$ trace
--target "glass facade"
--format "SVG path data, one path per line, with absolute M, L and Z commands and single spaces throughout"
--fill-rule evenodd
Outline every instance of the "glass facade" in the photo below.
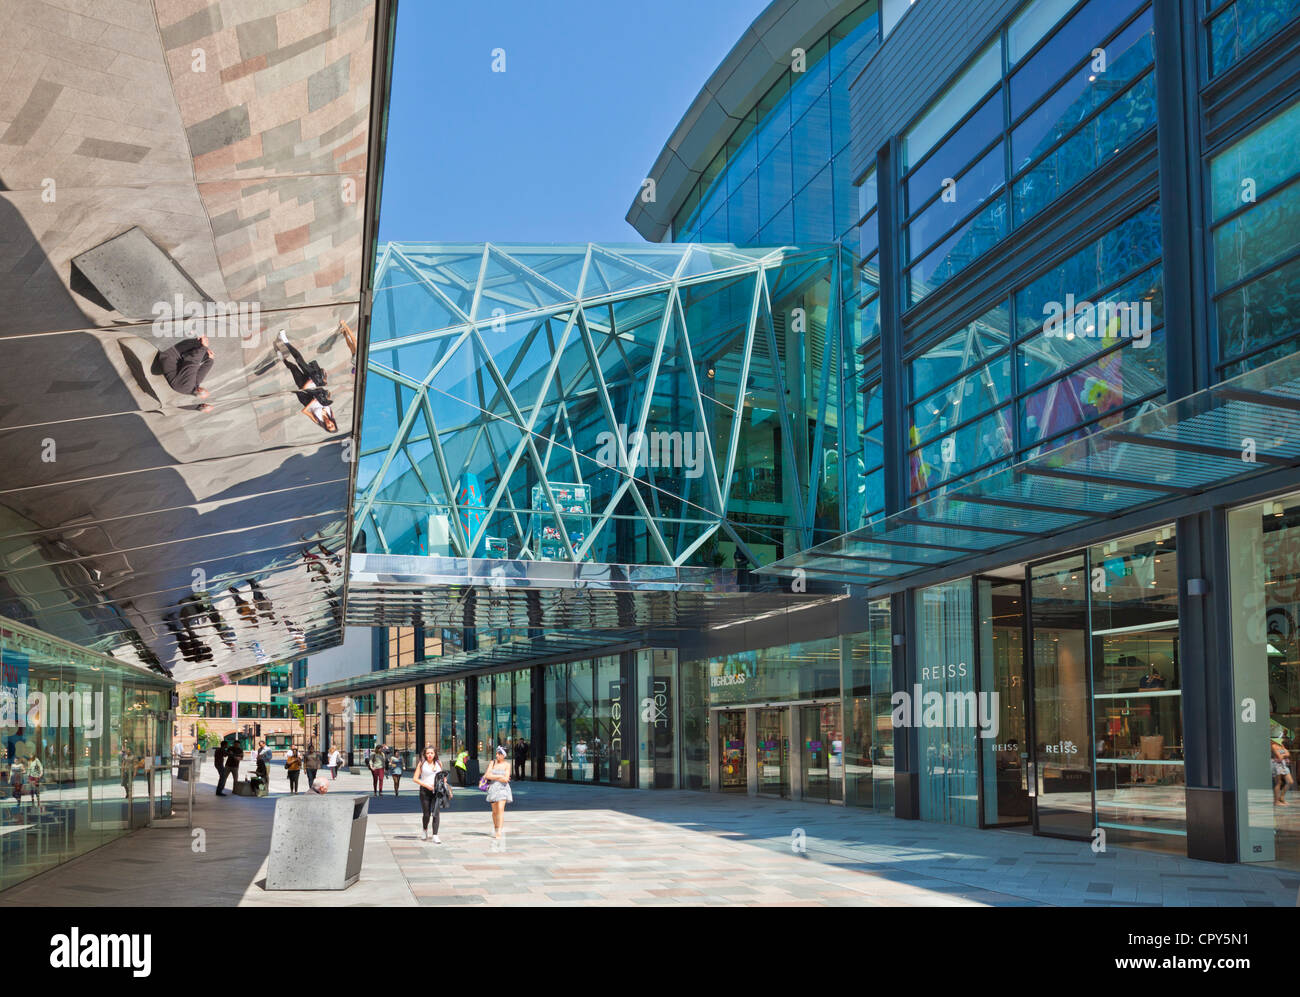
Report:
M 356 498 L 355 541 L 371 553 L 720 568 L 757 567 L 803 545 L 808 535 L 828 539 L 846 530 L 850 508 L 841 499 L 852 480 L 841 454 L 857 452 L 856 390 L 843 390 L 838 247 L 795 252 L 697 245 L 504 247 L 388 244 L 380 255 Z
M 542 728 L 545 733 L 544 777 L 553 780 L 631 786 L 631 723 L 625 720 L 625 683 L 618 655 L 545 666 L 540 672 L 544 677 Z
M 673 239 L 678 242 L 729 242 L 739 245 L 807 245 L 853 239 L 855 195 L 848 151 L 851 134 L 848 106 L 849 85 L 879 45 L 878 3 L 863 3 L 793 63 L 746 116 L 691 189 L 673 221 Z
M 919 501 L 944 486 L 995 470 L 1157 406 L 1165 400 L 1166 359 L 1159 205 L 1151 204 L 1123 220 L 1100 237 L 1014 291 L 1010 298 L 932 345 L 922 346 L 906 363 L 910 396 L 910 491 Z
M 171 816 L 171 767 L 173 723 L 171 683 L 6 620 L 0 620 L 0 871 L 0 890 L 110 841 L 156 817 Z
M 1220 0 L 1205 0 L 1209 51 L 1209 71 L 1211 76 L 1221 75 L 1271 39 L 1280 30 L 1290 25 L 1300 14 L 1300 2 L 1296 0 L 1235 0 L 1225 3 Z
M 908 129 L 902 142 L 905 254 L 909 300 L 915 303 L 945 284 L 1009 234 L 1096 170 L 1154 124 L 1156 115 L 1151 9 L 1128 0 L 1092 0 L 1072 7 L 1057 0 L 1037 0 L 1025 7 Z
M 1214 282 L 1214 318 L 1216 322 L 1221 376 L 1226 378 L 1295 352 L 1300 345 L 1300 233 L 1296 218 L 1300 210 L 1300 105 L 1299 101 L 1282 110 L 1210 160 L 1210 189 Z

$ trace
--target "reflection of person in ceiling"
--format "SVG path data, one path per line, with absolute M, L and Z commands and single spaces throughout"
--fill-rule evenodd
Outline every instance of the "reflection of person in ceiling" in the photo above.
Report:
M 159 351 L 158 362 L 164 378 L 172 389 L 181 394 L 194 396 L 205 400 L 210 394 L 200 385 L 213 365 L 215 356 L 205 335 L 197 338 L 187 338 L 165 350 Z M 199 406 L 200 411 L 211 412 L 213 407 L 205 403 Z
M 182 617 L 201 615 L 205 616 L 222 641 L 228 648 L 233 650 L 236 645 L 236 636 L 233 630 L 225 621 L 215 606 L 206 596 L 195 593 L 181 599 L 178 604 L 181 608 Z
M 204 642 L 200 640 L 190 625 L 187 617 L 182 616 L 178 622 L 174 614 L 168 614 L 164 619 L 165 624 L 176 638 L 178 647 L 182 656 L 186 661 L 197 663 L 209 661 L 213 659 L 212 651 Z
M 281 329 L 274 344 L 294 379 L 297 389 L 297 397 L 304 405 L 302 412 L 329 433 L 337 432 L 337 425 L 332 410 L 332 399 L 325 387 L 327 375 L 316 361 L 306 361 L 301 354 L 288 340 L 286 333 Z

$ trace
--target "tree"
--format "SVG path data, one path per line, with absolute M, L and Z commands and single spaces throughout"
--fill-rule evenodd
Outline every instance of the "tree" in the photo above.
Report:
M 299 704 L 292 702 L 288 702 L 288 710 L 293 719 L 302 724 L 303 732 L 302 743 L 306 744 L 307 738 L 307 720 L 304 708 Z

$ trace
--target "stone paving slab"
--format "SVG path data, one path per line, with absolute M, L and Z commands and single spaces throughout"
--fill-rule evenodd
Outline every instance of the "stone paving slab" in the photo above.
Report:
M 460 789 L 440 828 L 441 846 L 421 841 L 418 799 L 411 793 L 372 798 L 361 881 L 345 892 L 267 892 L 264 884 L 274 802 L 288 786 L 277 767 L 270 798 L 213 797 L 211 784 L 201 785 L 195 810 L 205 847 L 195 852 L 193 834 L 183 829 L 147 829 L 104 846 L 0 895 L 0 905 L 135 906 L 203 905 L 208 906 L 535 906 L 694 905 L 797 906 L 1254 905 L 1295 906 L 1300 874 L 1246 866 L 1204 863 L 1165 854 L 1116 849 L 1095 856 L 1088 845 L 1009 832 L 908 823 L 848 808 L 672 791 L 640 791 L 546 783 L 517 783 L 503 842 L 492 838 L 489 810 L 477 789 Z M 369 776 L 343 773 L 335 790 L 369 793 Z M 790 848 L 795 827 L 804 830 L 805 853 Z

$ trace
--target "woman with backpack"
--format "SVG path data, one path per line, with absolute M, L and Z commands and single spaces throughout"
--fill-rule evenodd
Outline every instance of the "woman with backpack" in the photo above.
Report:
M 292 794 L 296 794 L 298 790 L 298 785 L 303 758 L 296 746 L 290 745 L 285 757 L 285 768 Z
M 306 361 L 301 354 L 288 340 L 285 330 L 280 330 L 274 343 L 286 366 L 290 371 L 297 388 L 296 394 L 304 406 L 301 412 L 330 434 L 338 431 L 332 410 L 332 399 L 326 387 L 327 376 L 316 360 Z
M 423 758 L 415 765 L 414 778 L 420 788 L 420 797 L 422 813 L 422 829 L 421 840 L 429 840 L 429 826 L 432 819 L 432 841 L 436 844 L 442 844 L 438 835 L 440 820 L 440 812 L 451 799 L 451 790 L 447 782 L 446 773 L 441 766 L 437 749 L 431 745 L 424 748 Z

